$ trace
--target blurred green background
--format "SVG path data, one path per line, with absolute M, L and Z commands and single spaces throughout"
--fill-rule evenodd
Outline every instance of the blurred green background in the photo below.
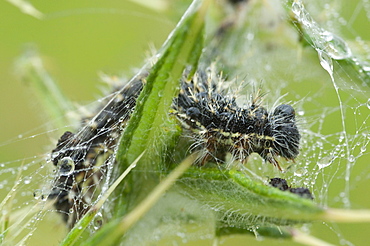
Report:
M 101 84 L 97 74 L 101 71 L 111 74 L 120 74 L 125 73 L 129 76 L 133 73 L 131 69 L 136 68 L 142 65 L 151 44 L 158 49 L 176 24 L 161 14 L 128 1 L 112 1 L 108 3 L 104 1 L 60 1 L 56 2 L 40 1 L 32 1 L 33 5 L 46 15 L 45 20 L 39 20 L 20 12 L 17 8 L 5 1 L 0 1 L 1 14 L 0 28 L 1 34 L 0 38 L 1 114 L 1 142 L 17 137 L 20 134 L 36 128 L 48 121 L 43 114 L 27 85 L 17 80 L 14 65 L 15 60 L 31 45 L 37 48 L 46 68 L 60 86 L 64 93 L 72 100 L 82 104 L 96 99 L 100 92 L 99 88 Z M 23 156 L 30 156 L 44 151 L 44 147 L 34 144 L 22 149 Z M 13 160 L 19 157 L 19 150 L 10 148 L 2 151 L 2 160 Z
M 158 12 L 128 1 L 35 1 L 31 3 L 46 16 L 43 21 L 22 13 L 19 9 L 5 1 L 0 1 L 0 82 L 1 88 L 0 119 L 0 163 L 10 162 L 7 167 L 20 164 L 14 160 L 45 154 L 50 150 L 50 141 L 58 137 L 52 134 L 33 135 L 44 132 L 50 128 L 51 120 L 45 114 L 26 83 L 19 81 L 13 63 L 29 46 L 36 47 L 44 62 L 45 67 L 60 86 L 65 95 L 81 105 L 96 100 L 101 95 L 100 88 L 102 84 L 98 76 L 99 70 L 109 74 L 124 74 L 128 76 L 133 75 L 133 69 L 140 67 L 143 63 L 150 45 L 158 49 L 175 26 L 179 16 L 170 11 Z M 351 29 L 343 32 L 348 40 L 354 40 L 359 34 L 365 41 L 370 39 L 369 24 L 365 11 L 359 11 L 354 15 L 360 1 L 342 1 L 342 17 L 349 20 L 354 16 Z M 34 237 L 33 245 L 56 245 L 64 231 L 62 223 L 53 223 L 49 219 L 39 237 Z M 366 230 L 370 231 L 370 225 L 350 224 L 334 228 L 345 237 L 359 244 L 367 240 Z M 235 236 L 221 241 L 221 245 L 297 245 L 278 240 L 257 241 L 252 237 Z M 365 208 L 370 202 L 361 198 L 369 184 L 368 177 L 359 182 L 358 194 L 353 193 L 356 208 Z M 315 235 L 324 239 L 330 231 L 327 226 L 316 225 L 312 230 Z M 323 94 L 325 103 L 337 105 L 336 95 L 332 92 L 330 99 Z M 292 90 L 302 91 L 313 88 L 309 83 L 305 86 L 301 84 Z M 331 232 L 329 241 L 338 242 L 342 236 Z M 190 245 L 212 245 L 212 241 L 208 240 Z M 326 72 L 322 70 L 322 76 L 327 76 Z M 326 86 L 317 83 L 318 88 Z M 361 169 L 355 171 L 361 174 Z M 7 177 L 10 181 L 13 177 Z

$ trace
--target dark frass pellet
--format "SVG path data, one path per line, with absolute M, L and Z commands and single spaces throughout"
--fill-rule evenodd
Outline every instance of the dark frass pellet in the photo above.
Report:
M 309 189 L 307 188 L 301 187 L 295 188 L 288 186 L 287 182 L 285 179 L 279 178 L 272 178 L 269 183 L 270 185 L 283 191 L 288 191 L 301 197 L 304 198 L 313 200 L 313 197 Z

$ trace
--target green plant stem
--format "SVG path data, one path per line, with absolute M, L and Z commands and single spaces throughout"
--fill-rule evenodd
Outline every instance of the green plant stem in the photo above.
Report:
M 23 56 L 19 58 L 16 65 L 16 69 L 20 76 L 22 80 L 26 82 L 31 88 L 35 94 L 35 98 L 39 100 L 42 106 L 49 117 L 49 118 L 54 120 L 54 127 L 63 128 L 66 126 L 71 125 L 73 122 L 66 117 L 65 116 L 66 112 L 73 111 L 74 107 L 67 97 L 65 97 L 60 89 L 57 84 L 50 75 L 45 69 L 42 61 L 35 50 L 31 48 L 32 49 L 27 50 Z

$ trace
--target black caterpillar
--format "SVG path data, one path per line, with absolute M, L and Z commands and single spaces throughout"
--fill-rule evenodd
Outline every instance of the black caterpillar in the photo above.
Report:
M 299 154 L 299 146 L 300 134 L 296 125 L 295 118 L 295 112 L 292 106 L 284 104 L 277 107 L 269 114 L 267 110 L 259 104 L 259 95 L 253 101 L 249 107 L 245 108 L 240 107 L 236 104 L 235 97 L 230 97 L 225 95 L 225 91 L 221 89 L 217 82 L 221 79 L 210 73 L 198 72 L 191 81 L 182 81 L 182 88 L 180 93 L 174 104 L 175 109 L 178 117 L 185 125 L 189 129 L 193 132 L 193 136 L 199 140 L 196 144 L 201 145 L 197 148 L 203 148 L 207 150 L 201 161 L 201 165 L 211 159 L 217 162 L 224 162 L 226 153 L 231 153 L 234 158 L 246 163 L 249 155 L 254 152 L 259 154 L 263 158 L 274 165 L 280 170 L 282 170 L 275 156 L 281 156 L 292 161 Z
M 52 161 L 57 170 L 57 177 L 48 199 L 56 199 L 54 206 L 63 216 L 63 220 L 71 227 L 89 210 L 93 200 L 99 195 L 100 184 L 105 177 L 106 173 L 107 164 L 111 159 L 119 137 L 136 104 L 136 100 L 142 89 L 146 75 L 142 75 L 126 86 L 121 91 L 116 92 L 104 108 L 99 110 L 94 118 L 85 118 L 83 121 L 88 124 L 77 133 L 65 132 L 59 139 L 56 147 L 52 152 Z
M 255 152 L 281 170 L 280 166 L 274 157 L 279 156 L 292 160 L 298 155 L 300 134 L 296 126 L 294 110 L 290 105 L 280 105 L 270 114 L 258 102 L 258 96 L 248 108 L 242 108 L 237 105 L 234 97 L 228 97 L 219 85 L 220 78 L 204 71 L 198 71 L 189 82 L 184 75 L 181 84 L 181 90 L 178 97 L 174 99 L 172 107 L 175 115 L 197 140 L 196 148 L 205 149 L 205 154 L 199 162 L 202 166 L 208 161 L 224 162 L 226 153 L 230 152 L 234 158 L 244 162 L 251 153 Z M 57 177 L 49 198 L 55 200 L 55 208 L 63 214 L 63 218 L 71 228 L 88 210 L 99 193 L 99 185 L 106 175 L 107 163 L 113 159 L 112 154 L 122 131 L 136 104 L 136 100 L 144 85 L 146 73 L 135 79 L 121 90 L 117 92 L 104 108 L 98 111 L 95 117 L 85 119 L 86 125 L 78 133 L 65 132 L 59 140 L 56 147 L 52 152 L 52 161 L 58 172 Z

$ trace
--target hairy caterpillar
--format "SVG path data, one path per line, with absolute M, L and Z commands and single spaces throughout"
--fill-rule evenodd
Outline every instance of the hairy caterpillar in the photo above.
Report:
M 213 73 L 200 71 L 189 81 L 183 81 L 181 91 L 174 104 L 178 117 L 184 124 L 187 129 L 190 129 L 196 139 L 198 139 L 198 147 L 206 149 L 206 152 L 200 163 L 203 164 L 211 158 L 217 162 L 223 162 L 227 152 L 231 153 L 234 158 L 246 163 L 249 155 L 254 152 L 259 154 L 263 158 L 274 165 L 280 170 L 282 170 L 275 156 L 281 156 L 287 159 L 293 160 L 299 154 L 299 146 L 300 134 L 296 125 L 295 118 L 295 112 L 292 106 L 283 104 L 278 106 L 270 114 L 265 108 L 260 105 L 260 96 L 256 97 L 249 107 L 243 108 L 238 106 L 235 100 L 235 97 L 226 95 L 225 92 L 219 85 L 220 78 Z
M 54 205 L 57 210 L 63 214 L 63 220 L 71 227 L 88 211 L 93 201 L 99 194 L 100 185 L 106 174 L 107 164 L 113 161 L 113 153 L 120 135 L 135 106 L 137 98 L 143 87 L 145 74 L 137 77 L 133 82 L 127 85 L 117 92 L 113 94 L 113 98 L 101 109 L 98 109 L 96 116 L 91 119 L 87 118 L 82 121 L 88 123 L 76 133 L 66 131 L 60 138 L 55 149 L 52 152 L 52 161 L 57 170 L 57 176 L 48 199 L 56 199 Z

